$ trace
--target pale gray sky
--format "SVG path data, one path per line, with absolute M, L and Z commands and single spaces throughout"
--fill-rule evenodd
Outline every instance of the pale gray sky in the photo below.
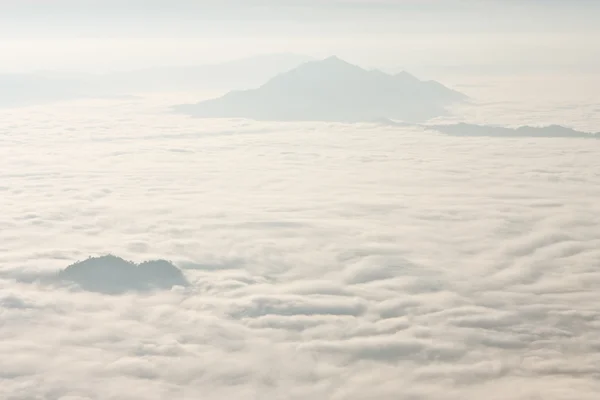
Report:
M 413 67 L 432 65 L 494 65 L 498 67 L 514 65 L 593 69 L 600 65 L 600 32 L 595 16 L 600 14 L 600 2 L 581 0 L 558 1 L 428 0 L 369 0 L 244 0 L 199 1 L 135 0 L 56 0 L 51 2 L 39 0 L 0 1 L 0 71 L 63 69 L 99 71 L 136 68 L 144 66 L 205 63 L 265 52 L 297 52 L 319 57 L 335 54 L 366 66 Z

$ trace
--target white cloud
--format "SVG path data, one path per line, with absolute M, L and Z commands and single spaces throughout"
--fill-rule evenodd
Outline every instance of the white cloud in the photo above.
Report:
M 246 121 L 197 120 L 161 113 L 163 105 L 141 101 L 92 101 L 2 112 L 0 135 L 0 397 L 8 399 L 220 399 L 224 398 L 415 399 L 595 399 L 600 388 L 598 381 L 600 311 L 596 297 L 600 283 L 598 150 L 584 139 L 514 139 L 450 137 L 414 129 L 368 125 L 255 123 Z M 181 266 L 193 286 L 153 293 L 112 296 L 63 289 L 29 281 L 85 257 L 110 252 L 137 262 L 155 258 L 169 259 Z M 502 118 L 502 108 L 494 105 L 478 111 L 490 118 Z M 572 125 L 589 123 L 584 115 L 572 114 Z

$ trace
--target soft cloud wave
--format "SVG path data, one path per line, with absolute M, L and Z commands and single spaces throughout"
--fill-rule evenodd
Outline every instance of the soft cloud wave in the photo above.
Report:
M 0 397 L 10 399 L 268 398 L 389 399 L 595 399 L 600 389 L 598 381 L 600 310 L 597 299 L 600 282 L 599 181 L 598 152 L 587 140 L 555 138 L 499 140 L 445 136 L 410 127 L 384 127 L 372 124 L 262 124 L 245 121 L 194 120 L 172 115 L 159 115 L 142 103 L 101 101 L 2 113 L 5 123 L 0 136 L 0 247 Z M 79 259 L 109 252 L 137 261 L 167 258 L 184 270 L 191 287 L 114 296 L 47 286 L 43 278 Z

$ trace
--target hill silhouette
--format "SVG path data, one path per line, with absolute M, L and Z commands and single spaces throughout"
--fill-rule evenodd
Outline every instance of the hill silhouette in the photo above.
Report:
M 321 61 L 307 62 L 292 70 L 275 76 L 257 89 L 230 92 L 220 98 L 204 101 L 196 104 L 175 106 L 175 110 L 198 117 L 211 118 L 245 118 L 258 120 L 323 121 L 357 122 L 385 118 L 397 119 L 412 122 L 424 121 L 444 114 L 447 106 L 455 102 L 464 101 L 467 97 L 463 94 L 448 88 L 435 81 L 422 81 L 405 72 L 394 75 L 387 74 L 378 70 L 366 70 L 333 56 Z
M 522 126 L 515 128 L 459 123 L 458 124 L 438 125 L 431 125 L 423 126 L 424 128 L 434 130 L 448 135 L 457 136 L 484 137 L 545 137 L 568 138 L 591 138 L 596 139 L 600 138 L 600 133 L 591 133 L 579 131 L 559 125 L 552 125 L 536 127 L 534 126 Z
M 170 289 L 175 286 L 187 286 L 188 282 L 182 272 L 170 262 L 163 260 L 154 260 L 137 264 L 112 255 L 97 257 L 74 263 L 58 273 L 58 278 L 62 281 L 75 283 L 84 290 L 109 294 L 118 294 L 130 291 L 144 291 L 160 289 Z
M 152 67 L 129 71 L 100 74 L 57 72 L 14 73 L 0 74 L 0 108 L 18 107 L 89 98 L 111 98 L 147 92 L 179 91 L 184 92 L 196 91 L 200 92 L 218 90 L 222 92 L 236 88 L 248 88 L 257 86 L 277 73 L 285 72 L 312 59 L 311 57 L 295 54 L 281 53 L 279 54 L 263 54 L 225 62 L 192 66 Z
M 0 107 L 16 107 L 43 104 L 72 99 L 85 97 L 80 84 L 77 80 L 51 77 L 35 74 L 0 74 Z

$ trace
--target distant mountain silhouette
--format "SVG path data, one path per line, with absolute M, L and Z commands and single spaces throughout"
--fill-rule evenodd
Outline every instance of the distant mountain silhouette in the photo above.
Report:
M 58 274 L 58 280 L 75 283 L 84 290 L 109 294 L 118 294 L 130 291 L 146 291 L 156 289 L 170 289 L 175 286 L 187 286 L 188 282 L 182 272 L 170 262 L 163 260 L 146 261 L 140 264 L 133 263 L 112 255 L 92 258 L 72 264 Z
M 90 83 L 90 78 L 85 75 L 70 76 L 66 75 L 34 73 L 36 74 L 0 74 L 0 108 L 6 108 L 21 107 L 41 105 L 70 100 L 90 98 L 133 98 L 134 96 L 119 95 L 116 91 L 112 92 L 106 88 L 101 88 L 100 84 L 96 89 Z
M 292 54 L 265 54 L 226 62 L 198 66 L 149 68 L 131 71 L 100 74 L 41 72 L 22 74 L 0 74 L 0 107 L 17 107 L 35 105 L 86 98 L 109 98 L 146 92 L 176 91 L 187 92 L 225 91 L 241 87 L 246 88 L 255 87 L 276 74 L 288 71 L 310 60 L 308 56 Z
M 257 89 L 231 92 L 222 97 L 190 105 L 175 106 L 175 110 L 198 117 L 213 118 L 245 118 L 259 120 L 290 120 L 337 121 L 346 122 L 365 121 L 387 118 L 413 122 L 427 120 L 444 114 L 447 106 L 455 102 L 466 100 L 466 96 L 448 88 L 435 81 L 422 81 L 405 72 L 395 75 L 390 75 L 378 70 L 366 70 L 333 56 L 324 60 L 306 63 L 288 72 L 280 74 L 271 79 Z
M 186 91 L 231 90 L 235 88 L 250 88 L 259 85 L 276 74 L 288 71 L 313 59 L 304 55 L 284 53 L 278 54 L 264 54 L 225 62 L 195 66 L 187 66 L 159 67 L 107 74 L 96 77 L 93 82 L 97 89 L 109 90 L 116 92 L 138 93 L 153 91 Z
M 570 128 L 558 125 L 552 125 L 540 127 L 524 126 L 513 128 L 490 126 L 462 123 L 457 124 L 441 125 L 431 125 L 423 126 L 424 128 L 434 130 L 449 135 L 458 136 L 502 137 L 546 137 L 569 138 L 589 138 L 600 139 L 600 133 L 590 133 L 578 131 Z
M 0 107 L 15 107 L 41 104 L 81 97 L 83 97 L 79 83 L 73 80 L 61 78 L 56 78 L 35 74 L 0 74 Z

